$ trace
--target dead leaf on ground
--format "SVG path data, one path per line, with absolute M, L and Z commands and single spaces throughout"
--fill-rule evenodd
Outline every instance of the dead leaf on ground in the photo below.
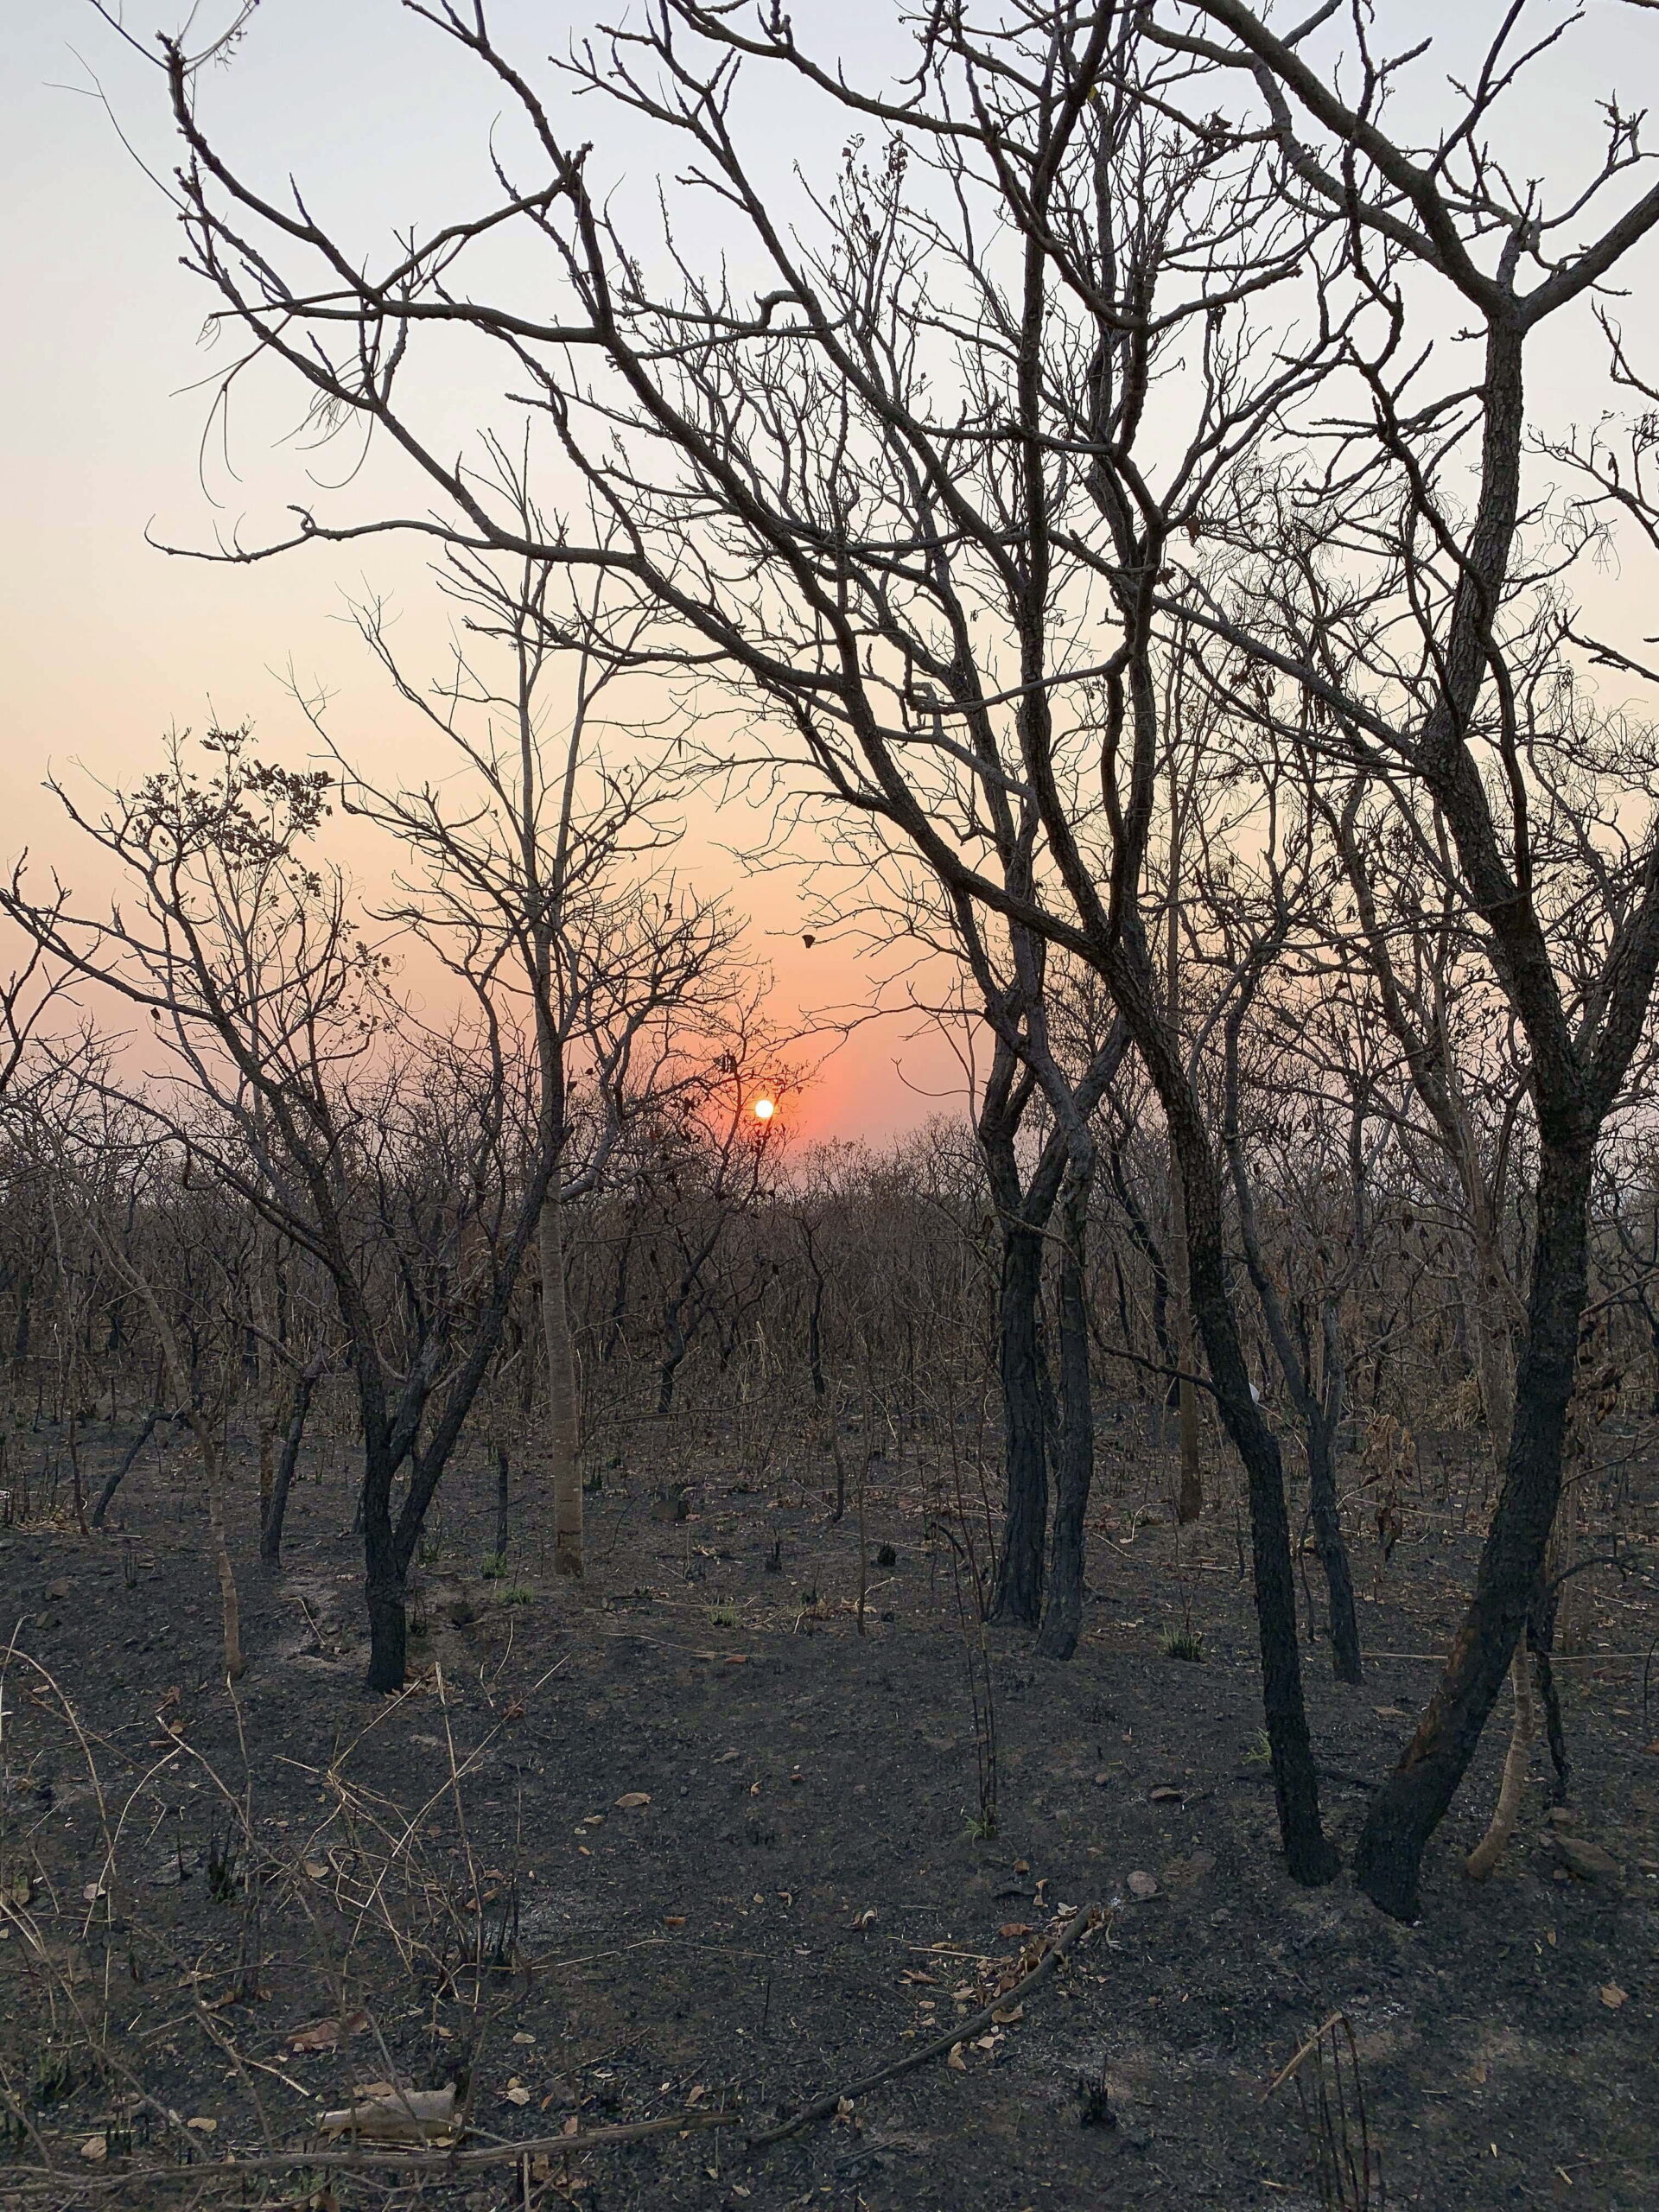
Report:
M 518 2107 L 526 2106 L 531 2102 L 531 2092 L 517 2080 L 509 2082 L 505 2092 L 506 2101 Z
M 687 1921 L 687 1916 L 683 1914 L 667 1914 L 663 1916 L 663 1924 L 666 1927 L 672 1929 L 683 1927 Z
M 1618 2010 L 1628 2001 L 1628 1993 L 1618 1985 L 1611 1983 L 1601 1986 L 1599 1993 L 1603 2005 L 1610 2009 Z
M 963 2045 L 958 2043 L 952 2045 L 947 2057 L 947 2065 L 950 2069 L 962 2073 L 967 2072 L 966 2061 L 963 2055 Z
M 1159 1892 L 1159 1884 L 1154 1877 L 1143 1870 L 1133 1870 L 1128 1875 L 1128 1887 L 1132 1896 L 1144 1901 L 1157 1896 Z
M 326 2018 L 294 2031 L 287 2039 L 287 2048 L 293 2052 L 319 2051 L 334 2049 L 343 2040 L 359 2034 L 368 2024 L 366 2013 L 359 2010 L 345 2017 Z
M 875 1908 L 866 1908 L 855 1916 L 849 1924 L 850 1930 L 861 1932 L 868 1929 L 876 1919 L 877 1914 Z
M 1152 1789 L 1149 1792 L 1149 1802 L 1155 1803 L 1179 1802 L 1184 1793 L 1179 1787 L 1162 1785 Z
M 188 2129 L 204 2134 L 216 2133 L 218 2125 L 216 2119 L 205 2116 L 196 2116 L 189 2119 L 185 2123 Z
M 1009 1922 L 1001 1925 L 998 1930 L 1001 1939 L 1007 1941 L 1019 1940 L 1035 1932 L 1031 1924 L 1020 1922 Z
M 632 1791 L 623 1794 L 614 1802 L 617 1809 L 638 1809 L 651 1803 L 650 1793 L 639 1791 Z
M 995 2024 L 1005 2026 L 1017 2023 L 1025 2017 L 1025 2009 L 1022 2003 L 1008 2007 L 995 2009 L 991 2016 Z
M 85 2160 L 96 2163 L 104 2160 L 107 2155 L 107 2140 L 102 2133 L 90 2137 L 82 2142 L 79 2147 L 79 2156 Z

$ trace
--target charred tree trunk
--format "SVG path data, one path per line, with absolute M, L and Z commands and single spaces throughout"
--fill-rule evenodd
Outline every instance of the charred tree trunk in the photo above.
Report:
M 1333 1672 L 1337 1680 L 1353 1685 L 1362 1681 L 1362 1657 L 1351 1570 L 1340 1521 L 1335 1465 L 1336 1433 L 1340 1413 L 1334 1420 L 1325 1408 L 1314 1408 L 1307 1429 L 1309 1510 L 1326 1585 Z
M 173 1417 L 160 1408 L 155 1408 L 148 1414 L 137 1437 L 132 1442 L 116 1469 L 107 1479 L 89 1517 L 90 1526 L 94 1529 L 101 1528 L 106 1513 L 125 1478 L 157 1427 Z
M 1093 1170 L 1092 1158 L 1070 1175 L 1062 1205 L 1063 1234 L 1058 1283 L 1058 1347 L 1062 1408 L 1051 1579 L 1037 1650 L 1045 1656 L 1065 1662 L 1073 1656 L 1080 1633 L 1084 1581 L 1086 1515 L 1094 1471 L 1094 1423 L 1090 1370 L 1086 1264 L 1088 1221 Z
M 1356 1875 L 1361 1887 L 1381 1909 L 1402 1920 L 1415 1916 L 1421 1854 L 1463 1777 L 1505 1678 L 1541 1572 L 1560 1493 L 1565 1434 L 1586 1281 L 1587 1210 L 1593 1147 L 1588 1138 L 1544 1143 L 1541 1151 L 1527 1331 L 1515 1389 L 1513 1425 L 1498 1502 L 1478 1569 L 1475 1588 L 1431 1704 L 1397 1767 L 1374 1798 L 1357 1848 Z
M 263 1566 L 270 1570 L 279 1570 L 287 1506 L 313 1395 L 324 1370 L 321 1363 L 314 1362 L 302 1370 L 296 1379 L 294 1401 L 273 1477 L 267 1508 L 262 1520 L 260 1554 Z
M 1048 1510 L 1048 1469 L 1041 1318 L 1042 1235 L 1023 1224 L 1005 1223 L 999 1315 L 999 1366 L 1003 1404 L 1007 1495 L 1004 1536 L 991 1608 L 991 1617 L 1035 1627 L 1042 1614 Z

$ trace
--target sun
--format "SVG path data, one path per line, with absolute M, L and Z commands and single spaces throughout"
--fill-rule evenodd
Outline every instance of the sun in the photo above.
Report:
M 754 1101 L 753 1109 L 753 1116 L 759 1122 L 765 1122 L 770 1121 L 775 1114 L 776 1109 L 775 1101 L 767 1096 L 760 1096 Z

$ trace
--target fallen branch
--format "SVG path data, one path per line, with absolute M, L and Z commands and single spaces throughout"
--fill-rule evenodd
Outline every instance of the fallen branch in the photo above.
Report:
M 345 2171 L 372 2169 L 381 2174 L 431 2175 L 456 2170 L 518 2164 L 524 2159 L 578 2154 L 591 2149 L 635 2142 L 655 2135 L 737 2124 L 741 2114 L 725 2111 L 686 2111 L 645 2121 L 613 2125 L 573 2133 L 531 2138 L 465 2149 L 436 2149 L 423 2152 L 367 2145 L 349 2150 L 311 2148 L 242 2156 L 229 2152 L 220 2160 L 163 2169 L 134 2169 L 86 2177 L 54 2166 L 19 2178 L 63 2193 L 87 2195 L 126 2186 L 142 2177 L 146 2183 L 186 2182 L 198 2188 L 207 2182 L 256 2173 L 299 2170 Z
M 819 2095 L 779 2126 L 749 2135 L 748 2143 L 756 2147 L 777 2143 L 836 2113 L 857 2097 L 950 2051 L 988 2026 L 996 2015 L 1023 2001 L 1049 1979 L 1089 1932 L 1104 1923 L 1108 1915 L 1096 1904 L 1078 1910 L 1031 1970 L 977 2012 L 955 2023 L 949 2031 L 858 2081 Z

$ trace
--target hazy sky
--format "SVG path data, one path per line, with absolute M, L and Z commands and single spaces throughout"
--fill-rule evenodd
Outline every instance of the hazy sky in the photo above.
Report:
M 144 531 L 199 544 L 245 509 L 265 524 L 304 483 L 294 449 L 270 450 L 285 418 L 250 416 L 232 450 L 237 477 L 216 454 L 197 468 L 206 399 L 187 388 L 211 372 L 216 358 L 197 342 L 208 299 L 181 270 L 172 212 L 136 165 L 91 87 L 95 74 L 137 152 L 164 170 L 173 158 L 158 78 L 78 0 L 15 0 L 0 10 L 0 86 L 8 127 L 0 140 L 0 294 L 9 307 L 0 380 L 8 524 L 0 541 L 8 678 L 0 738 L 0 849 L 64 849 L 41 779 L 49 761 L 115 774 L 143 764 L 167 725 L 252 716 L 270 751 L 302 752 L 305 726 L 285 690 L 286 671 L 334 694 L 334 723 L 349 751 L 389 760 L 409 732 L 344 617 L 343 594 L 376 589 L 399 600 L 413 640 L 441 635 L 421 592 L 419 556 L 389 541 L 239 569 L 168 558 L 145 545 Z M 497 102 L 442 41 L 387 0 L 264 0 L 241 53 L 207 94 L 218 127 L 248 167 L 274 184 L 291 170 L 333 219 L 402 222 L 480 202 L 482 155 Z M 1659 15 L 1589 0 L 1590 29 L 1541 73 L 1515 114 L 1516 157 L 1544 172 L 1595 128 L 1594 101 L 1613 92 L 1637 103 L 1659 79 Z M 925 1110 L 890 1066 L 902 1043 L 897 1031 L 864 1034 L 839 1063 L 810 1118 L 818 1128 L 881 1134 Z M 802 36 L 827 25 L 868 73 L 894 39 L 894 0 L 796 0 Z M 533 58 L 604 10 L 574 0 L 502 0 L 492 13 L 503 43 Z M 799 949 L 791 893 L 778 882 L 743 889 L 772 931 L 786 1001 L 836 992 Z M 756 118 L 779 162 L 835 153 L 846 125 L 775 97 Z M 1454 41 L 1496 10 L 1468 1 L 1384 0 L 1377 12 L 1391 44 L 1429 30 Z M 1534 403 L 1546 416 L 1572 413 L 1580 334 L 1535 368 Z M 651 189 L 652 156 L 595 111 L 603 169 Z M 156 0 L 130 0 L 127 20 L 140 32 L 172 19 Z M 906 1063 L 926 1089 L 950 1081 L 936 1052 Z M 1638 340 L 1658 321 L 1640 295 L 1620 309 Z M 458 389 L 454 435 L 464 438 L 471 409 Z

